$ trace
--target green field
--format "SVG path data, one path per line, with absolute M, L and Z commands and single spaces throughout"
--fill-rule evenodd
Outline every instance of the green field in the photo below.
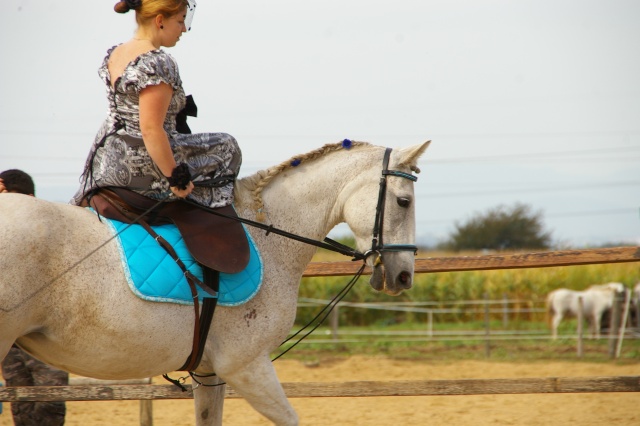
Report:
M 313 357 L 328 352 L 338 355 L 347 355 L 356 353 L 390 355 L 398 357 L 419 357 L 431 359 L 485 359 L 489 353 L 491 359 L 513 360 L 576 359 L 576 320 L 564 320 L 560 327 L 560 339 L 550 342 L 544 303 L 547 293 L 558 288 L 581 290 L 595 284 L 621 282 L 630 288 L 640 281 L 640 263 L 621 263 L 565 267 L 417 274 L 413 288 L 397 297 L 392 297 L 373 291 L 368 284 L 368 276 L 362 277 L 342 301 L 354 303 L 427 302 L 430 309 L 451 309 L 455 308 L 456 312 L 433 313 L 430 323 L 428 313 L 379 310 L 350 307 L 340 307 L 338 317 L 338 336 L 334 337 L 327 321 L 303 343 L 299 344 L 288 356 Z M 343 289 L 351 277 L 332 277 L 328 278 L 303 278 L 300 289 L 300 301 L 311 299 L 330 300 Z M 584 340 L 584 360 L 609 361 L 610 344 L 606 337 L 599 340 L 589 339 Z M 640 362 L 640 339 L 629 337 L 623 344 L 619 362 Z M 308 323 L 320 312 L 321 306 L 306 306 L 301 302 L 296 321 L 297 329 Z M 483 297 L 496 302 L 490 306 L 493 312 L 489 314 L 490 344 L 485 341 L 486 326 Z M 316 259 L 321 261 L 346 259 L 335 259 L 320 251 Z M 511 301 L 508 306 L 511 311 L 505 315 L 501 310 L 503 299 Z M 476 305 L 459 303 L 462 301 L 477 301 Z M 313 343 L 310 339 L 319 339 L 321 343 Z

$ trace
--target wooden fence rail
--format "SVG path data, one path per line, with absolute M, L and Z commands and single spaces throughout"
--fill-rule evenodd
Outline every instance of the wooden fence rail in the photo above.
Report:
M 499 255 L 460 256 L 444 257 L 422 258 L 416 259 L 415 268 L 415 273 L 453 272 L 459 271 L 505 269 L 534 268 L 596 264 L 635 262 L 640 261 L 640 246 L 597 249 L 575 250 Z M 311 262 L 304 271 L 304 277 L 335 276 L 354 275 L 361 266 L 361 262 L 345 261 L 339 262 Z M 366 269 L 366 275 L 372 272 Z
M 312 382 L 282 383 L 288 398 L 335 397 L 427 396 L 525 394 L 635 392 L 640 392 L 640 376 L 607 376 L 605 377 L 559 377 L 504 379 L 413 380 L 395 381 Z M 82 401 L 192 399 L 193 394 L 189 386 L 187 391 L 183 392 L 175 386 L 168 385 L 97 385 L 18 387 L 0 388 L 0 401 L 6 402 L 21 401 Z M 237 398 L 241 397 L 232 389 L 227 387 L 226 398 Z

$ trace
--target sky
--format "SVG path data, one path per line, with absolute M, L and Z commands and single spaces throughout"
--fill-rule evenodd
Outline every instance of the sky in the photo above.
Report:
M 224 131 L 236 137 L 243 151 L 243 177 L 297 155 L 345 138 L 398 148 L 433 140 L 420 162 L 422 172 L 416 185 L 417 243 L 428 246 L 447 239 L 457 225 L 498 206 L 527 205 L 540 216 L 556 247 L 587 247 L 610 243 L 640 244 L 640 3 L 636 0 L 311 0 L 199 0 L 191 31 L 170 52 L 178 61 L 185 91 L 195 97 L 199 115 L 188 120 L 193 132 Z M 78 187 L 78 178 L 95 135 L 107 111 L 105 88 L 96 74 L 108 48 L 131 38 L 135 29 L 134 15 L 113 13 L 114 0 L 59 2 L 48 0 L 3 0 L 0 29 L 0 169 L 21 168 L 34 176 L 38 197 L 66 203 Z M 344 225 L 333 230 L 332 237 L 347 233 Z

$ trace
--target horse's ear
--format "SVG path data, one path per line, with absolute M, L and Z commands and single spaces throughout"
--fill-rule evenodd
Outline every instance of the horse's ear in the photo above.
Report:
M 415 145 L 408 147 L 400 149 L 400 160 L 398 164 L 400 166 L 406 166 L 416 173 L 420 173 L 420 170 L 417 166 L 418 160 L 425 151 L 431 142 L 430 140 L 421 144 Z

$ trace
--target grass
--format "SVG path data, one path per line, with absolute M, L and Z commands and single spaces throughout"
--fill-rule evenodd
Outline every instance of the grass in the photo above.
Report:
M 471 360 L 485 360 L 513 362 L 557 361 L 636 363 L 640 362 L 640 339 L 624 339 L 620 358 L 613 361 L 609 354 L 610 344 L 606 336 L 598 340 L 587 338 L 583 339 L 583 358 L 577 358 L 577 340 L 566 333 L 554 341 L 547 338 L 535 339 L 522 338 L 517 340 L 490 340 L 489 345 L 490 351 L 487 357 L 487 346 L 483 335 L 473 336 L 460 336 L 450 340 L 442 340 L 436 336 L 432 341 L 422 335 L 419 341 L 413 336 L 382 336 L 370 334 L 349 334 L 363 332 L 416 331 L 415 324 L 405 326 L 383 327 L 370 326 L 366 327 L 340 327 L 338 340 L 332 341 L 330 328 L 322 326 L 311 336 L 288 352 L 284 357 L 309 361 L 314 361 L 329 358 L 342 358 L 355 355 L 384 356 L 396 359 L 408 359 L 449 362 Z M 468 325 L 462 326 L 456 323 L 439 325 L 434 331 L 447 331 L 452 332 L 473 329 Z M 542 326 L 528 327 L 543 332 L 548 331 Z

